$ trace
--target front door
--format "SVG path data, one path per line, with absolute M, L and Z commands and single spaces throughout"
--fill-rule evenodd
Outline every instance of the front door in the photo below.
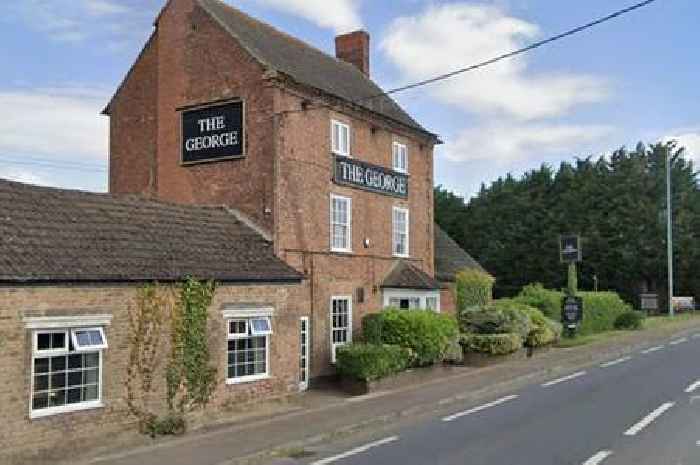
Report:
M 309 361 L 309 317 L 300 317 L 300 361 L 299 384 L 300 391 L 304 391 L 308 389 Z

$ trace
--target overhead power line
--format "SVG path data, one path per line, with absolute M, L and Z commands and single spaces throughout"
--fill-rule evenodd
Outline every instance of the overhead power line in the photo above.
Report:
M 649 5 L 658 0 L 645 0 L 585 24 L 526 46 L 517 50 L 503 54 L 481 62 L 421 81 L 399 87 L 361 99 L 353 101 L 353 103 L 358 103 L 420 87 L 451 78 L 455 76 L 488 66 L 497 62 L 514 57 L 556 41 L 576 34 L 604 23 Z

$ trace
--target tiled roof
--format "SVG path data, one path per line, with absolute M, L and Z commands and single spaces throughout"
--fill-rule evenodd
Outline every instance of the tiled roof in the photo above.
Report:
M 477 269 L 481 271 L 485 271 L 477 261 L 475 260 L 465 251 L 444 231 L 435 223 L 434 228 L 435 267 L 436 277 L 440 282 L 451 282 L 455 280 L 455 275 L 460 271 L 467 269 Z
M 399 260 L 395 264 L 382 283 L 381 288 L 411 289 L 418 289 L 435 290 L 440 288 L 439 283 L 427 274 L 414 266 L 407 261 L 403 260 Z
M 8 283 L 55 282 L 79 282 L 177 280 L 190 276 L 229 282 L 259 282 L 299 281 L 303 276 L 274 256 L 271 244 L 224 207 L 203 207 L 168 204 L 133 196 L 115 197 L 108 195 L 33 186 L 0 179 L 0 282 Z
M 382 94 L 382 89 L 353 65 L 331 56 L 299 40 L 247 15 L 240 11 L 218 0 L 198 0 L 199 4 L 217 21 L 255 58 L 266 68 L 283 73 L 297 82 L 317 89 L 350 102 L 356 103 L 368 109 L 419 131 L 430 134 L 398 105 L 394 100 L 387 96 L 367 99 Z

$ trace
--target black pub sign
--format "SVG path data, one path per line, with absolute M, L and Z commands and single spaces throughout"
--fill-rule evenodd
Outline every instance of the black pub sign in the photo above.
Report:
M 377 166 L 354 159 L 341 156 L 335 156 L 334 161 L 334 182 L 338 184 L 354 187 L 400 198 L 408 198 L 408 176 L 383 167 Z
M 224 159 L 240 158 L 244 156 L 244 101 L 234 101 L 188 110 L 183 110 L 181 115 L 182 121 L 182 135 L 181 158 L 183 164 L 189 164 L 208 161 L 216 161 Z
M 582 261 L 582 253 L 580 236 L 573 234 L 569 234 L 560 236 L 560 259 L 562 263 L 574 263 Z
M 583 320 L 583 301 L 581 297 L 571 296 L 565 296 L 562 300 L 562 312 L 561 316 L 562 322 L 565 327 L 576 327 Z

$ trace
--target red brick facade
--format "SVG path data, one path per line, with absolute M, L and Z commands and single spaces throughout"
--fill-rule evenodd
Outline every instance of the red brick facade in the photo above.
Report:
M 326 97 L 267 71 L 236 39 L 192 0 L 172 0 L 157 21 L 157 31 L 108 109 L 111 117 L 110 190 L 114 193 L 149 193 L 164 200 L 200 204 L 226 204 L 244 213 L 271 236 L 277 255 L 309 277 L 311 328 L 313 337 L 312 376 L 330 374 L 329 355 L 330 348 L 329 307 L 332 296 L 353 296 L 353 327 L 358 332 L 363 314 L 381 309 L 383 302 L 381 283 L 397 259 L 392 254 L 392 207 L 409 208 L 409 261 L 433 277 L 433 138 L 369 111 L 357 111 L 331 97 Z M 180 165 L 180 108 L 225 99 L 242 99 L 245 103 L 245 159 L 184 166 Z M 342 121 L 351 127 L 351 157 L 390 169 L 392 165 L 392 146 L 395 141 L 405 144 L 408 151 L 409 195 L 406 200 L 334 184 L 332 179 L 331 120 Z M 330 253 L 330 197 L 332 193 L 352 198 L 352 253 Z M 148 122 L 136 137 L 133 119 Z M 304 101 L 319 101 L 323 103 L 302 111 Z M 364 293 L 364 301 L 356 299 Z

